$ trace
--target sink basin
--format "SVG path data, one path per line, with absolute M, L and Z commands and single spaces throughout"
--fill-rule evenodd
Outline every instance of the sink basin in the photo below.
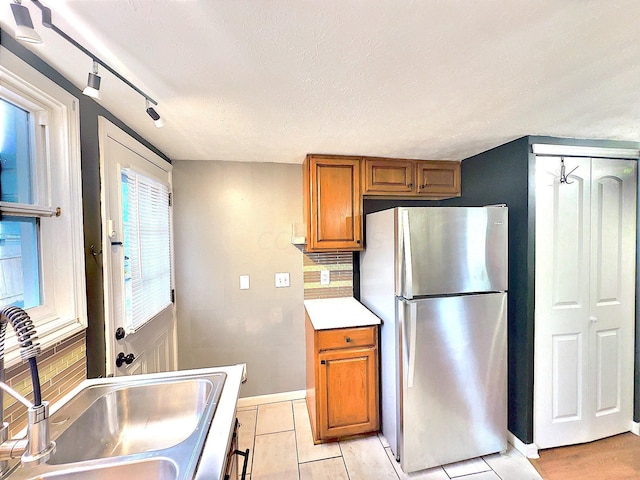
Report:
M 85 383 L 57 410 L 49 416 L 50 437 L 56 444 L 56 450 L 46 463 L 28 468 L 17 466 L 9 476 L 11 480 L 78 480 L 82 479 L 103 480 L 129 478 L 176 480 L 193 478 L 226 378 L 226 373 L 204 369 L 187 371 L 92 380 Z
M 203 413 L 212 388 L 212 382 L 201 379 L 188 379 L 188 380 L 165 383 L 129 386 L 106 392 L 93 403 L 56 439 L 57 449 L 49 464 L 62 464 L 94 459 L 125 455 L 169 448 L 182 442 L 194 432 Z M 52 418 L 52 424 L 56 425 L 56 418 Z
M 31 480 L 109 480 L 136 479 L 173 480 L 177 479 L 177 469 L 175 464 L 171 461 L 167 459 L 154 459 L 135 462 L 121 463 L 106 466 L 86 467 L 81 467 L 69 470 L 40 475 Z

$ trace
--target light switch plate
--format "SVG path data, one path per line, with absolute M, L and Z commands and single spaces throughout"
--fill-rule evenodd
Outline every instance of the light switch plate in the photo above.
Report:
M 243 290 L 247 290 L 250 288 L 250 284 L 249 275 L 240 275 L 240 289 Z
M 290 285 L 290 281 L 289 274 L 288 272 L 286 273 L 276 273 L 275 276 L 275 284 L 276 288 L 287 287 L 291 286 Z
M 330 283 L 330 271 L 328 270 L 321 270 L 320 275 L 320 284 L 323 285 L 329 285 Z

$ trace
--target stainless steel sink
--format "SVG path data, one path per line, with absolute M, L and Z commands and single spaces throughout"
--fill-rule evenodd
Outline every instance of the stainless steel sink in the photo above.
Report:
M 50 415 L 51 439 L 56 442 L 56 451 L 47 463 L 31 468 L 17 467 L 8 478 L 19 480 L 64 480 L 128 478 L 181 479 L 192 478 L 198 462 L 226 377 L 225 373 L 170 372 L 164 376 L 150 375 L 101 380 L 81 389 L 59 409 Z
M 83 480 L 87 479 L 96 480 L 148 479 L 161 480 L 173 480 L 177 478 L 178 471 L 176 465 L 172 461 L 167 459 L 157 458 L 157 459 L 132 462 L 124 462 L 106 466 L 90 467 L 79 467 L 37 476 L 32 480 Z
M 55 440 L 57 445 L 56 454 L 47 462 L 54 465 L 108 457 L 120 456 L 169 448 L 181 443 L 194 432 L 204 411 L 213 386 L 211 381 L 200 379 L 191 379 L 167 383 L 128 386 L 104 393 L 92 404 Z M 51 419 L 51 425 L 56 425 L 56 416 Z

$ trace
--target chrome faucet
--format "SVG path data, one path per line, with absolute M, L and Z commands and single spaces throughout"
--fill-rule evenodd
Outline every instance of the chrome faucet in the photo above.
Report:
M 48 402 L 41 401 L 41 389 L 35 356 L 41 353 L 33 323 L 27 313 L 19 307 L 11 306 L 0 307 L 0 458 L 0 478 L 9 470 L 8 460 L 20 457 L 21 463 L 25 466 L 36 465 L 47 461 L 55 450 L 55 442 L 50 441 L 48 420 L 49 414 Z M 21 345 L 21 357 L 23 361 L 29 361 L 34 394 L 34 403 L 30 402 L 5 383 L 4 354 L 4 346 L 7 322 L 11 324 Z M 8 432 L 9 424 L 4 422 L 3 401 L 3 392 L 7 392 L 27 407 L 28 417 L 27 438 L 8 440 Z

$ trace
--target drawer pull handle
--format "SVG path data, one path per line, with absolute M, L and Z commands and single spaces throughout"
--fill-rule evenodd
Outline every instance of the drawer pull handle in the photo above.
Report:
M 348 344 L 349 343 L 351 342 L 351 338 L 350 337 L 346 337 L 345 340 Z

